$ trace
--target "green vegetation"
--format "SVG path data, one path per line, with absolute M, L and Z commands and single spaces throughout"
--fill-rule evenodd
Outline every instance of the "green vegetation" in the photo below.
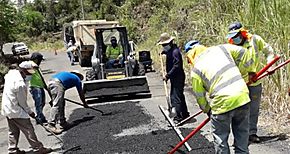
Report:
M 218 0 L 145 0 L 83 0 L 84 12 L 85 19 L 97 19 L 118 20 L 128 28 L 129 37 L 137 43 L 140 50 L 150 50 L 156 65 L 160 65 L 158 53 L 161 49 L 156 43 L 161 33 L 167 32 L 176 37 L 176 41 L 182 49 L 185 42 L 194 39 L 199 39 L 203 44 L 210 46 L 220 44 L 227 42 L 225 38 L 228 25 L 235 21 L 241 21 L 246 28 L 252 33 L 258 34 L 268 42 L 282 58 L 280 61 L 286 60 L 290 55 L 289 49 L 290 31 L 290 3 L 286 0 L 238 0 L 234 1 Z M 62 24 L 74 20 L 78 20 L 83 18 L 80 0 L 59 0 L 58 3 L 49 2 L 45 3 L 41 0 L 36 0 L 34 4 L 28 4 L 18 11 L 9 5 L 6 0 L 0 1 L 0 45 L 3 43 L 16 40 L 23 40 L 36 50 L 42 49 L 63 48 L 61 37 L 52 34 L 61 31 Z M 284 129 L 281 124 L 290 112 L 289 98 L 286 93 L 289 86 L 290 81 L 289 77 L 290 65 L 278 71 L 272 76 L 265 79 L 263 98 L 263 106 L 271 116 L 265 118 L 274 122 L 274 127 Z M 191 70 L 185 62 L 187 75 Z

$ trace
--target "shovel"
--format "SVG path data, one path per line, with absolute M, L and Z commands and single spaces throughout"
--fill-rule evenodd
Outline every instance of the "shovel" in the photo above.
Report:
M 163 81 L 165 92 L 167 105 L 168 105 L 167 111 L 169 112 L 170 117 L 173 117 L 173 114 L 176 114 L 176 111 L 174 107 L 173 109 L 170 99 L 168 92 L 167 83 L 165 80 Z M 165 74 L 164 65 L 163 61 L 162 54 L 160 54 L 161 70 L 164 78 Z

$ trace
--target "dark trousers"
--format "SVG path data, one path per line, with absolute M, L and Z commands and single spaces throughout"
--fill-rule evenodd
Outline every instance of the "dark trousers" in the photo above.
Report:
M 172 107 L 175 107 L 177 116 L 174 118 L 179 121 L 189 116 L 189 114 L 186 103 L 184 93 L 184 85 L 185 79 L 183 78 L 179 79 L 172 79 L 170 80 L 171 84 L 170 98 L 171 100 Z

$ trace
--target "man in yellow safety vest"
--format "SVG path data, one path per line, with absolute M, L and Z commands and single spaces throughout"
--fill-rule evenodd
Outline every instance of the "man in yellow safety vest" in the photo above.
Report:
M 230 23 L 229 30 L 227 37 L 229 43 L 244 47 L 254 54 L 254 66 L 255 66 L 257 71 L 258 71 L 263 67 L 263 63 L 265 64 L 265 60 L 263 61 L 263 59 L 266 55 L 266 59 L 267 63 L 271 61 L 274 57 L 275 55 L 273 50 L 271 46 L 267 43 L 259 36 L 250 34 L 247 30 L 243 28 L 242 24 L 239 22 L 235 22 L 231 24 Z M 261 81 L 256 81 L 258 82 L 253 83 L 248 86 L 250 94 L 250 100 L 251 98 L 250 107 L 250 133 L 249 140 L 250 142 L 259 143 L 260 139 L 257 135 L 257 127 L 259 111 L 260 101 L 261 103 L 262 86 Z
M 240 70 L 251 73 L 256 71 L 252 65 L 252 57 L 250 52 L 246 52 L 246 49 L 238 46 L 227 44 L 210 47 L 208 48 L 202 45 L 197 41 L 190 41 L 185 46 L 185 50 L 187 53 L 188 62 L 193 66 L 191 74 L 193 92 L 201 109 L 210 116 L 212 125 L 215 149 L 216 153 L 230 153 L 228 142 L 229 133 L 231 128 L 234 135 L 234 145 L 236 153 L 249 153 L 248 146 L 249 124 L 249 104 L 250 100 L 249 96 L 249 92 L 246 84 L 242 77 Z M 210 102 L 206 99 L 206 91 L 209 94 Z

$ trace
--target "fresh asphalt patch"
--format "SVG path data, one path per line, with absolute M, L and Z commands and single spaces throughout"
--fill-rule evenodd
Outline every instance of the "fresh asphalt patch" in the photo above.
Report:
M 127 153 L 131 153 L 146 154 L 151 153 L 158 154 L 162 154 L 166 153 L 180 141 L 171 128 L 162 128 L 162 126 L 156 127 L 159 123 L 154 123 L 154 118 L 145 112 L 139 101 L 128 101 L 124 103 L 101 105 L 95 106 L 99 109 L 105 111 L 110 111 L 114 114 L 106 116 L 100 116 L 100 114 L 88 109 L 83 108 L 79 108 L 73 111 L 67 121 L 74 123 L 77 121 L 77 124 L 67 131 L 62 137 L 64 144 L 63 146 L 67 153 L 102 153 L 106 154 Z M 213 144 L 208 141 L 205 137 L 198 133 L 188 141 L 193 150 L 189 153 L 213 153 L 214 149 Z M 190 133 L 191 129 L 183 128 L 181 130 L 184 135 L 185 136 Z M 188 153 L 183 146 L 177 153 Z M 70 149 L 70 147 L 79 147 L 79 148 Z M 92 104 L 90 106 L 94 107 Z

